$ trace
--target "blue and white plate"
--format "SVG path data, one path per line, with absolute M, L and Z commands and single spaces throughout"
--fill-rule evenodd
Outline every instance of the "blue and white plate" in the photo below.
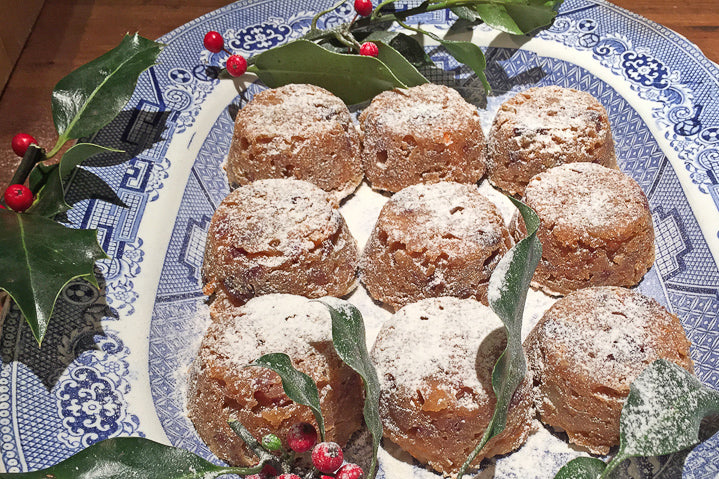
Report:
M 227 53 L 213 54 L 202 48 L 202 38 L 209 29 L 223 33 L 230 51 L 249 55 L 297 38 L 308 27 L 312 15 L 332 2 L 323 0 L 276 1 L 246 0 L 201 17 L 159 39 L 167 45 L 157 65 L 142 75 L 127 110 L 93 140 L 128 152 L 91 161 L 75 180 L 70 193 L 79 199 L 100 184 L 93 175 L 100 176 L 127 207 L 104 201 L 79 201 L 67 216 L 76 227 L 99 229 L 101 245 L 113 259 L 98 264 L 104 288 L 101 293 L 85 282 L 75 282 L 63 291 L 41 351 L 15 308 L 6 315 L 0 339 L 0 470 L 25 471 L 47 467 L 98 441 L 117 436 L 143 436 L 193 451 L 215 461 L 184 414 L 184 378 L 208 319 L 199 279 L 206 231 L 214 209 L 228 191 L 222 166 L 233 131 L 228 105 L 239 106 L 261 88 L 249 79 L 245 82 L 220 81 L 206 76 L 207 65 L 222 65 Z M 481 109 L 486 132 L 496 109 L 508 96 L 532 86 L 553 84 L 589 91 L 608 109 L 621 169 L 637 180 L 650 199 L 657 238 L 657 260 L 639 288 L 681 317 L 690 340 L 698 378 L 719 389 L 719 89 L 719 68 L 685 39 L 665 28 L 600 0 L 567 0 L 553 26 L 530 39 L 513 37 L 481 27 L 475 30 L 473 40 L 486 49 L 492 94 L 486 98 L 477 79 L 439 48 L 428 44 L 428 51 L 445 72 L 430 79 L 450 84 Z M 562 438 L 541 428 L 520 451 L 490 463 L 478 477 L 552 477 L 558 467 L 577 454 Z M 719 435 L 714 435 L 686 456 L 630 463 L 624 474 L 643 478 L 660 472 L 665 477 L 715 478 L 719 473 Z M 361 243 L 368 236 L 382 201 L 364 185 L 343 207 L 351 229 Z M 438 477 L 397 453 L 382 451 L 380 477 L 399 478 Z M 371 335 L 383 317 L 360 288 L 351 299 L 363 311 Z M 453 20 L 451 14 L 436 12 L 422 16 L 423 25 L 444 34 Z M 322 18 L 326 26 L 351 19 L 350 6 Z M 535 298 L 534 309 L 541 310 L 542 299 Z

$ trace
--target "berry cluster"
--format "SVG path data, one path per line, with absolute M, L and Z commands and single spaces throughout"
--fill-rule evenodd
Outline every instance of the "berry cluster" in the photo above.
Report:
M 224 48 L 224 39 L 220 33 L 216 31 L 210 31 L 206 33 L 203 42 L 206 49 L 213 53 L 220 53 L 222 50 L 231 55 L 227 58 L 225 67 L 227 71 L 231 76 L 236 77 L 243 75 L 247 70 L 247 61 L 243 56 L 236 54 L 231 54 Z
M 323 442 L 317 443 L 318 433 L 312 424 L 301 422 L 293 425 L 287 433 L 286 442 L 289 449 L 295 453 L 302 453 L 311 452 L 312 463 L 319 474 L 319 479 L 364 479 L 364 472 L 360 466 L 350 463 L 343 464 L 344 460 L 344 455 L 341 447 L 335 442 Z M 245 479 L 303 479 L 299 475 L 292 473 L 279 474 L 272 466 L 265 465 L 261 473 L 249 476 Z M 267 450 L 277 451 L 281 450 L 281 443 L 277 437 L 271 434 L 263 437 L 262 444 Z
M 34 196 L 31 190 L 22 184 L 12 184 L 6 188 L 3 196 L 3 200 L 8 207 L 16 212 L 21 213 L 28 209 L 32 204 L 34 200 Z M 11 145 L 12 149 L 18 156 L 23 157 L 31 144 L 38 144 L 37 140 L 29 134 L 23 133 L 18 133 L 12 138 Z M 4 205 L 0 205 L 0 209 L 5 209 Z

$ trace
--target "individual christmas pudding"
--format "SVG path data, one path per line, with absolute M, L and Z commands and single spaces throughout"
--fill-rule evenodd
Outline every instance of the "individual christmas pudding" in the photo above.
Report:
M 373 189 L 396 192 L 410 185 L 443 181 L 454 181 L 462 183 L 476 183 L 485 173 L 485 155 L 486 145 L 477 108 L 469 104 L 454 90 L 446 86 L 427 83 L 413 88 L 387 91 L 377 95 L 358 118 L 364 135 L 362 161 L 365 173 Z
M 514 241 L 497 207 L 478 191 L 477 186 L 450 182 L 420 184 L 408 187 L 395 194 L 383 207 L 360 262 L 360 277 L 370 295 L 395 310 L 407 304 L 424 298 L 446 296 L 477 299 L 485 303 L 490 275 L 501 258 L 513 245 Z
M 553 168 L 532 178 L 525 191 L 524 202 L 536 211 L 540 219 L 538 236 L 542 244 L 542 257 L 533 278 L 534 284 L 551 294 L 564 294 L 587 286 L 632 286 L 637 284 L 654 262 L 654 232 L 647 198 L 635 181 L 620 171 L 589 163 L 574 163 Z
M 693 368 L 689 353 L 690 344 L 678 318 L 664 309 L 659 303 L 634 291 L 619 287 L 593 287 L 576 291 L 557 301 L 544 315 L 525 341 L 529 368 L 533 371 L 536 406 L 544 423 L 565 430 L 571 442 L 586 448 L 594 454 L 606 454 L 612 446 L 619 444 L 619 423 L 622 406 L 629 393 L 631 383 L 650 363 L 661 358 L 669 360 L 692 372 Z
M 258 439 L 270 433 L 284 439 L 293 425 L 303 422 L 317 425 L 310 408 L 291 401 L 284 392 L 280 377 L 269 369 L 246 366 L 264 354 L 283 352 L 292 359 L 294 367 L 312 377 L 319 389 L 320 403 L 326 429 L 326 440 L 345 445 L 350 436 L 362 426 L 363 394 L 361 378 L 337 356 L 332 341 L 330 312 L 323 304 L 299 296 L 275 294 L 253 298 L 246 305 L 225 310 L 210 324 L 190 372 L 187 404 L 188 414 L 200 436 L 214 454 L 233 465 L 254 465 L 257 460 L 239 437 L 229 428 L 227 421 L 231 418 L 238 420 Z
M 290 293 L 313 298 L 344 295 L 355 287 L 359 253 L 356 242 L 351 235 L 343 218 L 326 193 L 310 183 L 292 179 L 272 179 L 257 181 L 235 190 L 224 199 L 215 212 L 209 227 L 202 271 L 205 283 L 204 292 L 209 295 L 218 294 L 239 305 L 256 295 L 272 293 Z
M 295 178 L 311 182 L 327 192 L 336 202 L 352 193 L 362 180 L 360 135 L 353 123 L 348 109 L 342 101 L 328 91 L 314 85 L 300 84 L 291 84 L 275 89 L 265 90 L 255 95 L 251 101 L 239 111 L 236 118 L 233 137 L 226 164 L 226 169 L 229 182 L 232 186 L 245 185 L 255 180 L 273 178 Z
M 383 324 L 370 354 L 376 366 L 381 388 L 380 409 L 385 438 L 391 440 L 419 461 L 446 475 L 454 475 L 479 442 L 493 414 L 496 401 L 491 382 L 493 366 L 506 346 L 506 335 L 502 322 L 489 308 L 474 300 L 446 297 L 427 299 L 405 306 Z M 503 432 L 489 441 L 472 464 L 478 465 L 482 458 L 508 453 L 518 448 L 528 436 L 534 414 L 531 381 L 529 374 L 515 392 L 509 407 L 506 427 Z
M 590 162 L 613 168 L 617 168 L 613 141 L 608 116 L 604 107 L 588 93 L 556 86 L 531 88 L 516 95 L 502 104 L 496 115 L 488 136 L 488 179 L 494 185 L 511 194 L 521 196 L 528 182 L 533 176 L 554 166 L 577 162 Z

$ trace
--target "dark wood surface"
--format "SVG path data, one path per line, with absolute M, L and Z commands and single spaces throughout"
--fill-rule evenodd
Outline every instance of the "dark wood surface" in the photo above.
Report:
M 0 187 L 3 191 L 19 160 L 10 149 L 10 140 L 14 134 L 21 131 L 32 134 L 45 148 L 50 149 L 57 140 L 50 111 L 50 93 L 55 83 L 69 72 L 114 47 L 126 32 L 138 32 L 148 38 L 156 38 L 202 15 L 228 3 L 221 0 L 121 0 L 47 0 L 0 99 Z M 700 47 L 708 58 L 719 62 L 719 0 L 694 0 L 690 2 L 675 0 L 615 0 L 616 4 L 672 29 L 681 34 Z

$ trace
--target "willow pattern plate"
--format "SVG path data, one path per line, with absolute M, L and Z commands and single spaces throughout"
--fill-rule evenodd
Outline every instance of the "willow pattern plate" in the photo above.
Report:
M 213 210 L 228 191 L 221 165 L 228 149 L 232 130 L 231 105 L 238 106 L 261 88 L 252 82 L 219 81 L 206 75 L 207 66 L 221 64 L 226 54 L 203 51 L 202 38 L 209 29 L 222 32 L 231 51 L 249 55 L 297 38 L 308 26 L 313 14 L 331 3 L 323 0 L 250 0 L 233 4 L 188 23 L 160 39 L 167 44 L 158 64 L 142 75 L 127 110 L 93 140 L 128 152 L 91 161 L 73 182 L 70 194 L 78 198 L 98 185 L 93 175 L 101 177 L 128 207 L 101 201 L 79 201 L 67 216 L 71 225 L 99 229 L 101 244 L 112 258 L 98 265 L 105 288 L 101 292 L 84 282 L 73 282 L 63 292 L 41 351 L 15 308 L 6 315 L 1 336 L 0 403 L 0 467 L 8 471 L 36 470 L 53 464 L 99 440 L 122 435 L 143 436 L 182 447 L 214 460 L 184 415 L 184 378 L 208 319 L 199 277 L 206 231 Z M 439 48 L 428 44 L 426 49 L 444 70 L 430 79 L 452 85 L 480 108 L 486 132 L 498 105 L 514 93 L 536 85 L 554 84 L 589 91 L 608 109 L 621 169 L 638 181 L 650 199 L 657 239 L 657 259 L 639 288 L 681 317 L 690 340 L 698 378 L 719 389 L 719 102 L 719 69 L 687 40 L 661 26 L 603 1 L 567 0 L 553 26 L 530 39 L 512 37 L 479 27 L 472 38 L 486 50 L 492 95 L 485 97 L 477 79 Z M 479 477 L 551 477 L 575 452 L 559 437 L 541 429 L 519 452 L 491 462 Z M 625 475 L 706 478 L 719 475 L 719 435 L 715 435 L 686 455 L 670 459 L 637 461 L 625 467 Z M 363 243 L 382 203 L 365 185 L 342 207 L 354 234 Z M 380 477 L 437 477 L 398 454 L 382 452 Z M 361 289 L 351 298 L 365 314 L 370 338 L 382 319 Z M 423 25 L 444 34 L 454 20 L 450 13 L 437 12 L 421 17 Z M 353 14 L 348 7 L 322 18 L 326 25 L 346 21 Z

